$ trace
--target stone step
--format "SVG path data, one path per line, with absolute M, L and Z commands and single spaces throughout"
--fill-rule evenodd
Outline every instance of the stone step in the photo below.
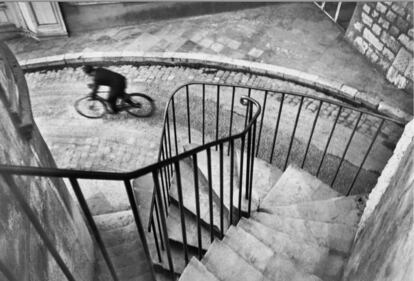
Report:
M 179 281 L 219 281 L 212 273 L 208 271 L 206 267 L 199 261 L 196 258 L 192 258 L 180 277 Z
M 290 165 L 265 197 L 260 207 L 261 208 L 267 209 L 274 206 L 281 206 L 304 202 L 308 201 L 323 200 L 341 196 L 341 194 L 334 190 L 312 175 L 305 171 L 293 165 Z
M 131 209 L 130 206 L 125 187 L 122 181 L 91 180 L 79 180 L 79 184 L 81 188 L 83 194 L 86 200 L 92 215 L 98 215 L 112 213 Z
M 231 169 L 230 158 L 227 154 L 227 149 L 224 149 L 223 158 L 223 204 L 228 214 L 230 210 L 230 182 L 231 175 L 230 171 Z M 211 149 L 211 164 L 212 185 L 213 191 L 220 200 L 220 152 L 213 149 Z M 239 190 L 237 174 L 236 170 L 237 166 L 236 163 L 237 159 L 235 159 L 233 169 L 233 208 L 238 210 Z M 203 151 L 197 154 L 198 161 L 197 165 L 207 182 L 208 178 L 207 151 Z M 245 188 L 242 189 L 241 204 L 241 209 L 243 213 L 247 213 L 248 209 L 248 200 L 245 199 Z M 254 195 L 251 205 L 251 210 L 257 210 L 259 206 L 259 202 L 257 196 Z M 201 146 L 193 143 L 184 146 L 185 151 Z
M 260 202 L 261 202 L 282 175 L 283 173 L 280 169 L 261 159 L 255 158 L 253 169 L 253 189 L 252 193 L 254 198 Z M 238 179 L 240 179 L 240 171 L 241 155 L 240 150 L 236 149 L 235 153 L 237 161 L 235 162 L 236 166 L 235 170 Z M 247 161 L 247 153 L 244 153 L 243 160 L 243 169 L 245 169 Z M 245 172 L 244 175 L 243 182 L 245 182 L 247 174 Z
M 279 255 L 283 255 L 294 260 L 304 271 L 311 273 L 325 280 L 339 280 L 343 269 L 344 261 L 344 257 L 326 247 L 320 246 L 290 235 L 275 230 L 264 225 L 257 221 L 250 219 L 242 218 L 236 227 L 241 233 L 241 230 L 255 237 L 268 247 L 275 253 Z
M 287 256 L 276 253 L 269 247 L 254 236 L 237 227 L 231 227 L 227 232 L 223 241 L 242 257 L 250 264 L 260 271 L 263 275 L 272 280 L 294 280 L 298 281 L 307 280 L 321 280 L 312 274 L 303 271 L 294 261 Z
M 194 174 L 193 169 L 187 161 L 180 161 L 180 168 L 183 200 L 183 204 L 186 210 L 196 216 L 197 212 L 196 211 L 195 188 L 194 181 Z M 210 202 L 209 198 L 208 185 L 203 177 L 201 173 L 198 174 L 199 182 L 199 192 L 200 214 L 200 218 L 205 226 L 210 225 Z M 220 229 L 221 222 L 220 211 L 220 206 L 216 199 L 212 198 L 213 212 L 213 222 L 215 229 Z M 177 185 L 177 177 L 174 175 L 171 187 L 169 193 L 171 200 L 178 204 L 179 201 Z M 227 210 L 223 209 L 223 227 L 224 225 L 223 234 L 228 227 L 229 223 Z
M 145 272 L 137 273 L 136 265 L 131 265 L 121 268 L 116 268 L 116 274 L 120 281 L 145 281 L 152 280 L 151 277 L 151 273 L 149 272 Z M 103 281 L 112 281 L 114 280 L 111 275 L 110 275 L 108 270 L 105 270 L 107 271 L 98 274 L 94 280 Z
M 132 242 L 140 238 L 139 237 L 137 227 L 134 220 L 133 222 L 129 224 L 122 227 L 105 231 L 100 231 L 101 236 L 105 245 L 108 247 L 112 247 L 123 244 L 124 243 Z
M 356 232 L 356 228 L 341 224 L 329 223 L 305 220 L 293 218 L 289 218 L 261 212 L 257 212 L 252 214 L 251 218 L 271 228 L 276 230 L 315 244 L 329 248 L 345 254 L 349 253 Z
M 169 214 L 167 218 L 167 226 L 169 239 L 177 243 L 183 244 L 182 230 L 181 223 L 181 218 L 179 208 L 171 204 L 169 208 Z M 186 231 L 186 237 L 187 245 L 194 248 L 198 248 L 198 233 L 197 222 L 192 216 L 184 215 Z M 202 249 L 207 250 L 211 244 L 210 233 L 204 226 L 200 224 L 201 235 Z
M 100 231 L 106 231 L 115 229 L 123 227 L 128 225 L 134 222 L 134 218 L 131 210 L 124 210 L 126 211 L 121 211 L 117 212 L 98 215 L 93 216 L 95 223 Z
M 162 261 L 159 261 L 156 250 L 155 245 L 153 242 L 152 234 L 149 238 L 148 236 L 150 253 L 153 260 L 154 269 L 158 272 L 163 273 L 168 276 L 169 272 L 169 266 L 167 254 L 166 250 L 161 251 L 161 255 Z M 184 270 L 186 266 L 183 246 L 172 243 L 170 243 L 170 247 L 171 257 L 175 274 L 177 275 L 181 274 Z M 197 252 L 194 249 L 188 248 L 188 254 L 189 260 L 197 256 Z
M 266 208 L 262 208 L 261 211 L 284 217 L 298 218 L 301 219 L 333 223 L 340 223 L 356 227 L 359 221 L 365 206 L 365 201 L 364 196 L 355 195 L 346 197 L 345 196 L 332 198 L 331 199 L 314 201 L 304 202 L 296 204 L 283 206 L 271 206 Z
M 120 279 L 126 279 L 130 277 L 135 277 L 151 271 L 151 266 L 148 262 L 136 229 L 135 221 L 130 219 L 124 219 L 126 220 L 122 220 L 122 226 L 117 228 L 109 228 L 109 230 L 100 231 L 101 236 L 108 253 L 110 259 L 116 271 L 122 278 Z M 106 263 L 101 254 L 99 252 L 98 267 L 98 272 L 102 271 L 102 269 L 107 267 Z M 112 219 L 118 215 L 118 217 L 128 218 L 128 216 L 132 217 L 131 212 L 122 212 L 122 214 L 111 214 L 110 217 Z M 111 224 L 104 222 L 101 214 L 99 225 L 107 227 Z M 123 224 L 128 220 L 131 222 L 125 225 Z
M 149 218 L 151 202 L 153 194 L 154 183 L 151 175 L 147 174 L 145 176 L 138 178 L 133 181 L 134 192 L 138 206 L 139 211 L 145 228 L 147 227 Z M 154 215 L 158 241 L 162 260 L 159 262 L 153 229 L 150 233 L 146 233 L 146 236 L 150 253 L 155 269 L 160 276 L 167 276 L 169 271 L 169 266 L 166 251 L 161 248 L 160 234 L 158 229 L 156 216 Z M 179 275 L 185 268 L 184 252 L 181 245 L 170 243 L 171 253 L 174 266 L 174 272 Z M 168 235 L 172 229 L 168 229 L 171 225 L 168 226 L 170 220 L 168 215 L 166 218 Z M 189 247 L 189 258 L 197 254 Z M 181 228 L 181 223 L 174 227 Z M 176 239 L 179 240 L 178 233 Z M 188 219 L 188 215 L 186 215 L 186 220 Z M 181 231 L 179 235 L 181 235 Z
M 212 272 L 219 280 L 232 281 L 270 281 L 270 279 L 266 278 L 262 273 L 246 261 L 239 255 L 231 249 L 228 245 L 223 242 L 215 241 L 210 247 L 203 259 L 202 262 L 208 271 Z

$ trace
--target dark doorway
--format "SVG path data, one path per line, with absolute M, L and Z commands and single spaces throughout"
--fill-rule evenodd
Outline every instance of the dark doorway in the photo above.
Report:
M 332 20 L 339 25 L 341 29 L 345 30 L 347 29 L 353 14 L 356 6 L 356 2 L 315 2 L 316 5 Z

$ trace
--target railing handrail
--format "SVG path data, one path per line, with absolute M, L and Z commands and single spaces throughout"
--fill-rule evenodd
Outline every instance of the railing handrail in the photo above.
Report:
M 256 87 L 226 83 L 203 82 L 195 80 L 177 87 L 174 91 L 165 108 L 167 109 L 171 101 L 173 96 L 181 89 L 187 86 L 194 85 L 205 85 L 225 87 L 235 87 L 243 89 L 248 89 L 265 92 L 282 93 L 286 95 L 291 95 L 299 97 L 309 98 L 324 102 L 330 103 L 334 105 L 341 106 L 345 108 L 353 110 L 379 118 L 380 118 L 397 123 L 400 125 L 404 125 L 406 122 L 397 119 L 383 114 L 375 112 L 371 109 L 368 110 L 363 104 L 361 107 L 357 107 L 358 103 L 347 100 L 343 102 L 341 101 L 337 101 L 327 98 L 319 97 L 303 93 L 299 93 L 293 90 L 285 89 L 279 91 L 271 88 L 265 87 Z M 349 105 L 346 103 L 352 103 L 356 106 Z M 166 116 L 166 111 L 164 111 L 164 119 Z M 340 99 L 340 97 L 336 96 L 335 99 Z
M 57 177 L 76 177 L 82 179 L 118 180 L 126 180 L 138 177 L 146 174 L 150 172 L 156 167 L 163 166 L 174 163 L 176 160 L 180 160 L 202 150 L 204 146 L 200 146 L 168 159 L 161 160 L 161 148 L 158 154 L 158 162 L 146 166 L 129 172 L 115 172 L 93 171 L 88 171 L 76 169 L 48 168 L 29 166 L 23 166 L 4 164 L 0 164 L 0 172 L 3 172 L 18 175 L 31 175 Z M 166 122 L 167 114 L 167 110 L 174 96 L 182 88 L 192 85 L 198 85 L 202 84 L 206 85 L 228 87 L 233 87 L 278 93 L 302 97 L 309 98 L 343 107 L 379 118 L 394 122 L 400 125 L 405 125 L 403 121 L 360 108 L 347 105 L 346 104 L 325 98 L 299 93 L 289 90 L 278 91 L 270 88 L 262 88 L 223 83 L 213 83 L 197 81 L 193 81 L 177 87 L 171 96 L 165 108 L 163 121 Z M 219 140 L 208 143 L 209 147 L 217 145 L 222 141 L 225 142 L 231 139 L 231 136 Z M 237 138 L 243 135 L 251 127 L 246 127 L 243 131 L 232 137 Z M 160 145 L 162 144 L 162 139 L 165 133 L 165 126 L 163 126 L 162 131 Z M 257 101 L 254 101 L 255 105 L 261 107 Z
M 248 100 L 257 106 L 257 110 L 252 119 L 242 132 L 210 142 L 200 146 L 181 153 L 177 155 L 146 166 L 142 168 L 129 172 L 113 172 L 93 171 L 89 171 L 74 169 L 46 168 L 42 167 L 26 166 L 8 165 L 0 164 L 0 173 L 7 173 L 17 175 L 31 175 L 49 177 L 59 177 L 68 178 L 72 177 L 80 179 L 119 180 L 130 180 L 142 176 L 155 170 L 155 169 L 163 167 L 188 157 L 208 148 L 210 148 L 229 141 L 235 139 L 239 138 L 246 134 L 260 114 L 261 108 L 260 104 L 256 101 L 248 97 L 242 97 L 241 100 Z

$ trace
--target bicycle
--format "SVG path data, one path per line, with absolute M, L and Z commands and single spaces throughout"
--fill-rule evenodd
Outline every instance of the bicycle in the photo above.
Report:
M 122 97 L 117 100 L 117 107 L 119 111 L 125 111 L 132 115 L 136 117 L 151 117 L 155 110 L 155 105 L 153 99 L 147 95 L 142 93 L 125 93 Z M 90 94 L 77 100 L 74 105 L 75 108 L 79 114 L 85 117 L 90 118 L 100 118 L 106 113 L 110 112 L 110 106 L 107 100 L 99 95 L 99 93 L 105 93 L 108 91 L 99 91 L 95 98 Z

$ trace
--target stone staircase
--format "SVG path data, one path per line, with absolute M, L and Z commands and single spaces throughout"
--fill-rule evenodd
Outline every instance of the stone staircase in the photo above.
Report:
M 289 166 L 283 174 L 278 170 L 262 160 L 256 159 L 254 169 L 254 193 L 252 197 L 255 202 L 253 212 L 250 218 L 243 218 L 235 225 L 231 225 L 222 239 L 216 239 L 209 247 L 201 261 L 193 257 L 183 271 L 179 280 L 183 281 L 198 280 L 218 280 L 223 281 L 288 280 L 296 281 L 309 280 L 323 280 L 330 281 L 341 280 L 344 263 L 347 259 L 355 234 L 357 226 L 365 204 L 365 196 L 343 196 L 310 174 L 294 166 Z M 240 163 L 240 155 L 238 155 L 236 163 Z M 202 176 L 205 169 L 200 168 Z M 195 195 L 190 193 L 189 197 Z
M 363 196 L 343 196 L 310 174 L 294 166 L 289 166 L 284 173 L 263 160 L 256 159 L 254 165 L 252 215 L 248 218 L 241 218 L 235 226 L 235 220 L 231 225 L 229 217 L 230 205 L 225 203 L 221 211 L 218 183 L 216 179 L 212 181 L 213 221 L 212 228 L 209 210 L 209 191 L 206 161 L 206 155 L 198 153 L 198 167 L 193 167 L 190 159 L 180 162 L 180 167 L 189 264 L 185 264 L 177 187 L 177 178 L 173 178 L 169 194 L 170 204 L 168 208 L 167 226 L 175 274 L 181 280 L 218 280 L 222 281 L 239 280 L 253 281 L 258 280 L 326 280 L 333 281 L 341 279 L 344 263 L 348 256 L 355 235 L 356 227 L 363 210 L 365 201 Z M 94 216 L 121 280 L 150 280 L 149 266 L 145 261 L 144 254 L 131 211 L 123 207 L 118 211 L 110 210 Z M 143 225 L 147 227 L 154 184 L 151 175 L 134 180 L 133 186 Z M 146 233 L 156 275 L 158 280 L 168 280 L 168 262 L 166 252 L 160 249 L 161 256 L 159 259 L 153 233 Z M 194 168 L 198 172 L 200 200 L 200 216 L 203 259 L 197 260 L 198 241 L 194 184 Z M 240 153 L 237 153 L 234 169 L 234 206 L 239 195 L 238 185 L 239 179 Z M 97 280 L 111 280 L 110 276 L 105 264 L 100 260 L 97 265 Z M 212 175 L 219 175 L 219 152 L 212 150 Z M 224 156 L 224 177 L 228 183 L 230 175 L 229 156 Z M 229 192 L 226 188 L 222 193 L 227 203 L 230 199 Z M 247 201 L 242 199 L 242 214 L 247 212 Z M 223 211 L 223 222 L 219 217 Z M 224 236 L 220 236 L 222 225 Z M 214 241 L 210 238 L 212 229 Z

